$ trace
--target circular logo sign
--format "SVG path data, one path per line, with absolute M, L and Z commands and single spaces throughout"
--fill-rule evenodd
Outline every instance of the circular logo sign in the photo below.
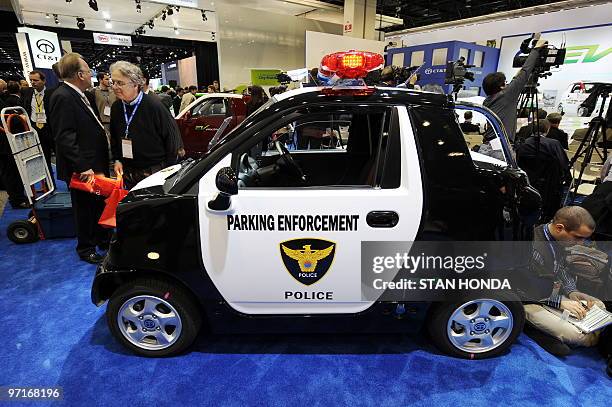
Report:
M 426 68 L 424 72 L 426 74 L 430 74 L 432 73 L 432 69 L 430 68 Z
M 52 53 L 55 51 L 55 47 L 52 42 L 46 39 L 39 39 L 36 43 L 37 48 L 42 52 L 48 54 Z
M 145 320 L 143 324 L 145 328 L 149 329 L 153 329 L 155 326 L 155 322 L 152 320 L 148 319 L 146 320 Z
M 109 37 L 106 35 L 100 34 L 102 35 L 98 35 L 98 40 L 101 42 L 107 42 L 109 41 Z
M 479 322 L 474 325 L 474 330 L 477 331 L 484 331 L 486 328 L 486 324 L 483 322 Z

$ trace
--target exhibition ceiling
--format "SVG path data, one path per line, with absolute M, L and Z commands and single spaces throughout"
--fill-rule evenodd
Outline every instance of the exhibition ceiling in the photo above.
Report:
M 438 0 L 434 1 L 428 0 L 377 0 L 377 13 L 402 19 L 404 24 L 382 27 L 381 31 L 390 32 L 445 22 L 465 19 L 499 12 L 517 10 L 525 8 L 556 3 L 569 3 L 565 1 L 561 2 L 557 0 Z M 327 3 L 341 6 L 344 4 L 344 0 L 321 0 Z

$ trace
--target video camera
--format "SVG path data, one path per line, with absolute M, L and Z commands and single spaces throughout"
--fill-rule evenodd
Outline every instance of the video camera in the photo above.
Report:
M 537 62 L 535 66 L 535 70 L 541 72 L 549 71 L 553 67 L 558 67 L 564 63 L 566 52 L 565 44 L 560 48 L 550 45 L 546 45 L 545 47 L 541 48 Z M 539 40 L 533 35 L 523 41 L 520 47 L 520 53 L 513 58 L 513 68 L 521 68 L 525 63 L 528 57 L 528 55 Z
M 276 77 L 280 84 L 283 85 L 287 85 L 291 83 L 292 81 L 291 77 L 284 72 L 282 72 L 278 74 L 277 73 Z
M 397 66 L 389 66 L 384 67 L 380 74 L 380 80 L 383 82 L 392 82 L 398 85 L 406 82 L 410 77 L 420 66 L 403 67 Z M 417 80 L 420 80 L 420 74 L 417 73 Z
M 474 65 L 465 64 L 465 57 L 461 57 L 456 61 L 448 61 L 446 65 L 445 76 L 445 84 L 453 84 L 453 93 L 457 94 L 466 79 L 470 81 L 474 81 L 475 77 L 473 72 L 467 70 L 476 66 Z

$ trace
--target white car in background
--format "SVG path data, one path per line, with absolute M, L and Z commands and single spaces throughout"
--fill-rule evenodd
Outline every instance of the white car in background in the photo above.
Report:
M 599 86 L 603 85 L 603 82 L 585 81 L 578 81 L 570 84 L 567 89 L 562 95 L 557 108 L 558 111 L 569 116 L 588 117 L 599 111 L 601 104 L 601 97 L 597 102 L 595 109 L 587 107 L 581 105 L 592 93 L 597 91 Z

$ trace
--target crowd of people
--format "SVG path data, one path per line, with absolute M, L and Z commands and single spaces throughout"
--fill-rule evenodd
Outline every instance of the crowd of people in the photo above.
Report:
M 50 174 L 69 185 L 75 173 L 81 181 L 90 181 L 95 175 L 120 176 L 127 190 L 151 174 L 174 163 L 185 154 L 180 133 L 173 116 L 195 100 L 198 88 L 194 86 L 174 89 L 164 85 L 157 94 L 149 86 L 149 77 L 137 66 L 127 61 L 118 61 L 111 65 L 108 72 L 97 72 L 97 87 L 92 84 L 92 72 L 87 63 L 78 53 L 68 53 L 52 68 L 60 83 L 53 87 L 47 87 L 45 73 L 35 70 L 29 74 L 30 83 L 0 80 L 0 108 L 22 106 L 30 118 L 32 127 L 37 131 Z M 77 253 L 82 260 L 91 263 L 99 263 L 103 258 L 97 251 L 108 247 L 109 233 L 97 224 L 105 204 L 103 198 L 70 187 L 71 197 L 77 232 Z M 4 133 L 0 139 L 0 180 L 7 191 L 10 205 L 14 208 L 29 208 L 17 167 Z M 215 81 L 206 89 L 210 92 L 219 92 L 219 82 Z M 51 161 L 54 155 L 58 174 L 54 174 Z

